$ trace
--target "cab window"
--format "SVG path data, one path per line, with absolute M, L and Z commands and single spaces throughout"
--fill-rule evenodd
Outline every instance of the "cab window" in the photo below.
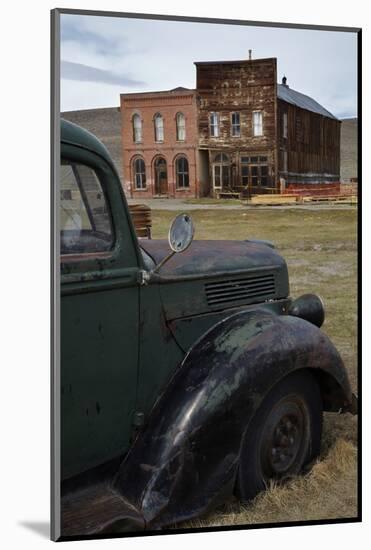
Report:
M 61 232 L 60 236 L 61 250 L 61 255 L 92 253 L 109 251 L 112 247 L 114 241 L 110 214 L 98 175 L 93 169 L 85 165 L 62 160 L 60 168 L 60 212 Z

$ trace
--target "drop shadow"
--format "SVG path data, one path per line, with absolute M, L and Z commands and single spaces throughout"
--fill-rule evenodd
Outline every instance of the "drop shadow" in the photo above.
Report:
M 50 538 L 50 523 L 48 522 L 26 521 L 22 521 L 18 522 L 18 524 L 23 527 L 32 531 L 37 534 L 43 538 L 51 539 Z

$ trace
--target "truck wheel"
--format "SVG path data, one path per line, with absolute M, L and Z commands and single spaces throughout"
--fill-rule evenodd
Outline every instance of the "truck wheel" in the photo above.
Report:
M 251 500 L 261 491 L 265 489 L 270 479 L 282 481 L 298 474 L 306 464 L 313 460 L 319 454 L 322 430 L 322 401 L 319 386 L 311 373 L 307 371 L 293 373 L 280 382 L 271 390 L 262 403 L 251 422 L 244 436 L 242 443 L 236 489 L 237 496 L 243 501 Z

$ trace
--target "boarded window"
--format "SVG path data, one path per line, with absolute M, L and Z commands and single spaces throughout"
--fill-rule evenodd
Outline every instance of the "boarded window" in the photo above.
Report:
M 233 112 L 231 115 L 231 126 L 232 136 L 235 137 L 240 137 L 241 133 L 240 120 L 240 113 L 238 112 Z
M 176 180 L 177 188 L 188 188 L 189 186 L 189 168 L 188 161 L 186 157 L 178 157 L 176 160 Z
M 142 158 L 138 158 L 134 160 L 133 164 L 134 180 L 135 188 L 138 190 L 145 189 L 146 187 L 146 177 L 145 164 L 143 159 Z
M 135 143 L 143 142 L 142 141 L 142 122 L 141 118 L 139 114 L 135 114 L 132 119 L 133 125 L 133 139 Z
M 164 141 L 164 126 L 162 114 L 158 113 L 155 116 L 154 120 L 155 130 L 155 141 L 160 142 Z
M 183 113 L 177 113 L 176 118 L 176 124 L 177 140 L 180 141 L 185 141 L 185 117 Z
M 288 116 L 287 112 L 285 112 L 283 113 L 282 124 L 282 135 L 285 140 L 288 136 Z
M 210 132 L 210 136 L 213 137 L 219 137 L 219 117 L 218 113 L 213 112 L 211 113 L 210 114 L 209 122 Z
M 263 115 L 261 111 L 254 111 L 253 114 L 253 136 L 262 136 L 263 134 Z

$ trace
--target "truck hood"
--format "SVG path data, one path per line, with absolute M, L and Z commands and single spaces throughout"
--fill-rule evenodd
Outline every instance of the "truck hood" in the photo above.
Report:
M 278 252 L 267 245 L 251 241 L 215 240 L 194 241 L 185 252 L 174 255 L 159 271 L 159 275 L 165 278 L 208 276 L 212 277 L 218 274 L 240 271 L 273 268 L 279 268 L 285 266 L 285 262 Z M 144 240 L 139 244 L 153 260 L 157 264 L 171 252 L 168 242 L 164 240 Z
M 165 315 L 168 321 L 176 319 L 180 320 L 202 314 L 212 314 L 233 308 L 273 301 L 287 297 L 289 293 L 287 267 L 285 261 L 276 250 L 265 244 L 249 241 L 210 241 L 194 241 L 185 252 L 174 255 L 155 275 L 152 280 L 158 282 Z M 170 251 L 167 241 L 142 240 L 141 247 L 152 259 L 155 264 L 161 261 Z M 146 269 L 153 269 L 154 265 L 150 260 L 151 265 Z

